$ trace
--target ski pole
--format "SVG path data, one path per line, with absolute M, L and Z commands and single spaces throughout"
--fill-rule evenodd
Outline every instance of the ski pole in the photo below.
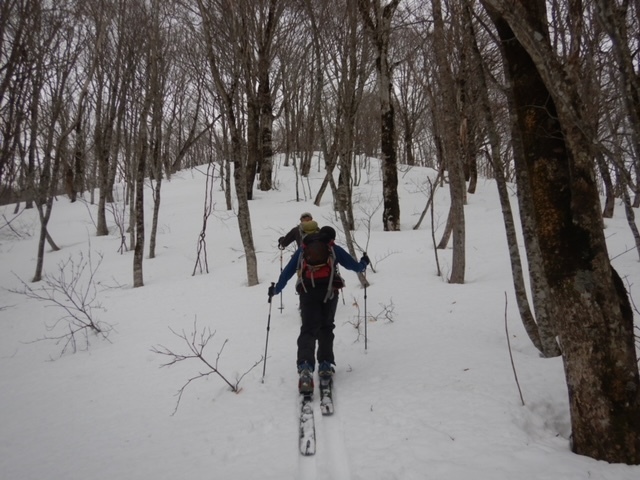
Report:
M 365 352 L 367 349 L 368 344 L 367 327 L 367 286 L 368 282 L 366 280 L 366 270 L 365 268 L 364 277 L 365 275 L 364 296 L 364 320 L 365 342 Z M 366 256 L 366 251 L 365 254 Z
M 269 337 L 270 327 L 271 314 L 272 300 L 272 296 L 269 296 L 269 307 L 268 318 L 266 338 L 265 349 L 263 368 L 262 383 L 264 383 L 264 380 L 266 372 L 267 354 Z M 271 285 L 272 287 L 276 284 L 272 282 Z
M 283 267 L 283 251 L 281 248 L 280 253 L 280 272 L 282 275 Z M 283 294 L 281 291 L 280 296 L 280 307 L 279 307 L 281 314 L 282 312 L 284 307 L 283 306 Z

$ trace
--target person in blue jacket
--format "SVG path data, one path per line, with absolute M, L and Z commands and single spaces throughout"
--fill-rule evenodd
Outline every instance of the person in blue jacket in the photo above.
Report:
M 370 263 L 369 257 L 364 253 L 359 262 L 341 247 L 334 244 L 336 233 L 332 227 L 326 226 L 320 229 L 319 235 L 329 244 L 331 251 L 331 259 L 328 263 L 332 270 L 328 276 L 317 274 L 308 278 L 303 271 L 305 267 L 302 260 L 304 246 L 298 248 L 279 276 L 278 282 L 269 287 L 268 294 L 270 298 L 280 293 L 294 274 L 299 273 L 296 288 L 300 296 L 300 306 L 302 322 L 297 342 L 297 365 L 300 376 L 299 389 L 301 394 L 313 393 L 313 375 L 317 356 L 319 377 L 329 377 L 333 375 L 335 362 L 333 349 L 335 316 L 338 300 L 338 291 L 345 285 L 338 271 L 338 264 L 354 272 L 364 272 Z M 316 341 L 318 346 L 316 356 Z

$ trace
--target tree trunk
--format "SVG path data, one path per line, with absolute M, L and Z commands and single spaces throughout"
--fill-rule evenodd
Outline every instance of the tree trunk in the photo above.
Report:
M 602 154 L 603 153 L 596 153 L 596 162 L 604 188 L 605 203 L 602 212 L 604 218 L 612 218 L 614 213 L 615 203 L 615 196 L 613 184 L 609 168 Z
M 625 212 L 626 218 L 634 239 L 635 248 L 640 258 L 640 233 L 637 226 L 635 222 L 635 214 L 631 204 L 630 198 L 626 187 L 622 187 L 622 192 L 623 200 L 625 208 Z
M 147 61 L 147 77 L 143 86 L 145 98 L 139 117 L 139 132 L 135 141 L 137 157 L 135 176 L 135 237 L 133 263 L 133 284 L 134 288 L 144 286 L 143 271 L 143 262 L 145 238 L 144 211 L 144 181 L 147 170 L 147 158 L 149 154 L 149 114 L 152 108 L 153 98 L 152 78 L 151 65 L 153 61 Z M 147 55 L 152 56 L 149 51 Z
M 276 10 L 277 0 L 272 0 L 267 14 L 267 21 L 263 28 L 262 35 L 262 41 L 258 48 L 258 97 L 260 120 L 260 145 L 261 149 L 260 164 L 260 190 L 267 191 L 272 189 L 273 151 L 272 131 L 273 127 L 273 106 L 269 73 L 271 65 L 271 47 L 280 15 Z
M 436 249 L 446 249 L 452 234 L 454 221 L 453 218 L 453 205 L 450 205 L 449 212 L 448 211 L 447 221 L 440 240 L 437 245 Z
M 134 288 L 144 286 L 143 273 L 143 260 L 145 237 L 144 214 L 144 181 L 146 169 L 146 159 L 148 150 L 147 115 L 150 105 L 146 105 L 140 118 L 139 153 L 137 160 L 137 165 L 135 179 L 135 236 L 133 266 L 133 284 Z M 145 103 L 149 103 L 148 99 Z
M 113 132 L 116 112 L 115 94 L 110 95 L 110 104 L 106 105 L 109 111 L 105 118 L 101 118 L 102 109 L 106 106 L 101 102 L 102 95 L 98 95 L 98 105 L 96 109 L 95 145 L 96 161 L 98 165 L 99 183 L 99 199 L 98 201 L 96 235 L 103 236 L 109 235 L 106 217 L 106 205 L 111 195 L 110 167 Z
M 155 185 L 153 191 L 153 206 L 152 225 L 150 237 L 149 252 L 149 258 L 151 259 L 155 258 L 156 254 L 156 243 L 161 199 L 162 174 L 160 174 L 156 179 Z
M 480 113 L 484 118 L 486 133 L 490 144 L 491 152 L 490 158 L 494 168 L 495 178 L 504 220 L 506 234 L 510 257 L 513 282 L 516 300 L 522 322 L 529 337 L 535 347 L 547 357 L 561 355 L 554 334 L 543 343 L 541 333 L 536 322 L 528 301 L 524 275 L 513 214 L 505 176 L 500 143 L 500 137 L 492 114 L 488 91 L 487 75 L 476 40 L 472 22 L 471 7 L 468 1 L 462 11 L 470 43 L 472 69 L 477 72 L 476 80 L 479 84 L 478 90 L 480 94 L 479 105 Z
M 207 59 L 211 75 L 217 92 L 220 96 L 224 114 L 230 134 L 230 154 L 234 167 L 234 181 L 238 206 L 238 224 L 245 255 L 247 274 L 248 286 L 253 286 L 259 283 L 257 269 L 257 261 L 251 226 L 248 192 L 246 160 L 242 154 L 242 141 L 239 123 L 234 106 L 234 85 L 240 80 L 236 75 L 226 79 L 227 72 L 222 72 L 220 67 L 219 58 L 215 49 L 216 28 L 214 22 L 214 18 L 205 6 L 202 0 L 198 0 L 198 8 L 203 21 L 202 27 L 207 49 Z M 244 39 L 235 38 L 235 42 L 240 42 Z M 227 79 L 231 86 L 227 86 Z
M 247 102 L 247 144 L 246 165 L 244 169 L 246 172 L 245 177 L 246 185 L 245 189 L 248 200 L 253 200 L 253 188 L 258 169 L 259 158 L 261 153 L 259 137 L 260 131 L 260 122 L 258 105 L 256 100 L 252 96 L 254 95 L 252 91 L 246 95 L 252 95 Z M 249 84 L 246 88 L 249 89 Z M 248 84 L 251 82 L 247 81 Z
M 247 173 L 242 160 L 241 145 L 239 133 L 235 127 L 235 118 L 233 117 L 229 119 L 232 126 L 231 144 L 234 168 L 234 181 L 236 192 L 236 196 L 238 203 L 238 220 L 239 230 L 245 253 L 248 286 L 253 286 L 259 284 L 257 269 L 257 261 L 252 233 L 247 185 Z
M 358 0 L 358 5 L 366 27 L 371 36 L 377 52 L 376 64 L 378 80 L 378 92 L 380 104 L 381 151 L 383 186 L 383 226 L 385 231 L 400 231 L 400 208 L 397 188 L 398 184 L 397 163 L 395 141 L 395 119 L 392 98 L 392 74 L 389 56 L 389 47 L 392 18 L 400 0 L 392 0 L 383 8 L 380 4 L 380 0 L 370 2 L 363 0 Z M 373 13 L 369 10 L 373 7 Z
M 434 42 L 436 62 L 440 73 L 439 79 L 441 83 L 442 95 L 442 117 L 443 152 L 449 176 L 449 184 L 451 203 L 448 221 L 453 239 L 452 264 L 449 282 L 460 284 L 464 283 L 466 266 L 464 205 L 465 199 L 465 185 L 464 174 L 458 139 L 458 130 L 456 126 L 455 96 L 453 75 L 450 70 L 450 63 L 446 53 L 447 49 L 445 38 L 444 25 L 440 0 L 433 0 L 434 32 Z
M 153 17 L 152 22 L 152 34 L 149 40 L 150 57 L 150 81 L 151 123 L 150 127 L 151 133 L 150 158 L 151 162 L 150 177 L 155 178 L 155 186 L 153 192 L 153 212 L 149 248 L 149 258 L 153 259 L 156 255 L 156 244 L 161 198 L 161 192 L 163 177 L 163 113 L 165 102 L 166 74 L 162 69 L 167 60 L 163 55 L 161 48 L 161 36 L 158 18 Z
M 544 270 L 549 285 L 552 305 L 562 346 L 572 425 L 572 449 L 577 453 L 610 462 L 640 464 L 640 383 L 633 333 L 633 313 L 622 280 L 610 264 L 604 236 L 600 204 L 595 179 L 590 141 L 586 137 L 575 80 L 570 79 L 552 50 L 546 28 L 545 0 L 508 2 L 501 0 L 483 0 L 495 23 L 504 49 L 506 68 L 514 94 L 536 217 L 536 233 L 540 241 Z

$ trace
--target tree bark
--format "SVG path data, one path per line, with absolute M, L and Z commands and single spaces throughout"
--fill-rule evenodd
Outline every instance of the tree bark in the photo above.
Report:
M 577 83 L 563 67 L 551 47 L 546 25 L 545 0 L 527 1 L 482 0 L 497 28 L 504 50 L 507 74 L 511 81 L 523 143 L 536 220 L 536 234 L 539 238 L 545 275 L 549 284 L 552 305 L 562 346 L 572 425 L 572 448 L 574 452 L 610 462 L 640 464 L 640 381 L 634 342 L 633 313 L 622 281 L 609 261 L 593 167 L 592 151 L 578 97 Z
M 504 220 L 506 234 L 510 257 L 515 296 L 521 319 L 528 335 L 535 347 L 547 357 L 551 357 L 561 355 L 553 332 L 547 333 L 545 329 L 538 327 L 528 301 L 523 269 L 511 204 L 505 176 L 500 143 L 500 137 L 494 120 L 488 93 L 487 73 L 485 69 L 477 43 L 472 21 L 471 8 L 472 8 L 468 0 L 463 10 L 464 20 L 470 42 L 471 56 L 470 60 L 473 71 L 477 72 L 476 79 L 480 96 L 479 101 L 480 115 L 484 117 L 485 127 L 491 150 L 490 158 L 494 168 L 495 178 Z
M 145 237 L 144 212 L 144 180 L 146 172 L 146 167 L 148 151 L 148 114 L 151 107 L 151 94 L 147 92 L 142 111 L 140 115 L 140 119 L 139 134 L 137 140 L 137 157 L 135 177 L 135 237 L 133 263 L 133 284 L 134 288 L 144 286 L 143 271 L 143 261 Z
M 466 239 L 464 209 L 465 197 L 465 182 L 456 120 L 454 82 L 449 60 L 446 54 L 447 50 L 441 4 L 441 0 L 432 0 L 434 23 L 434 37 L 435 57 L 438 68 L 442 94 L 442 132 L 444 158 L 449 175 L 449 184 L 451 203 L 448 221 L 451 231 L 453 244 L 452 255 L 452 264 L 449 283 L 463 284 L 465 280 L 466 260 L 465 246 Z
M 379 0 L 370 1 L 358 0 L 358 6 L 365 25 L 371 36 L 377 52 L 376 65 L 378 80 L 378 92 L 380 103 L 381 151 L 383 182 L 383 226 L 385 231 L 400 231 L 400 207 L 397 189 L 398 183 L 397 165 L 395 141 L 395 122 L 394 109 L 392 101 L 392 71 L 389 56 L 389 48 L 391 29 L 391 21 L 400 0 L 392 0 L 383 8 Z

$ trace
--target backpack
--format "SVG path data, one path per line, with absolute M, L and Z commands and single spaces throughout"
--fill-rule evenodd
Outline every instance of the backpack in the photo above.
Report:
M 327 284 L 328 292 L 325 301 L 329 299 L 333 296 L 333 290 L 342 288 L 344 283 L 338 272 L 333 248 L 334 242 L 318 232 L 305 236 L 301 245 L 302 249 L 299 262 L 298 271 L 298 290 L 302 290 L 306 292 L 308 285 L 315 289 L 317 281 L 321 284 Z

